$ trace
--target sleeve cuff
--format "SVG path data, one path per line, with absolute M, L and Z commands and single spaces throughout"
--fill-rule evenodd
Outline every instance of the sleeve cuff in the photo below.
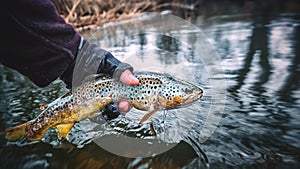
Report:
M 113 76 L 114 79 L 120 80 L 120 77 L 124 71 L 128 69 L 129 70 L 132 72 L 133 72 L 133 67 L 130 65 L 126 63 L 120 63 L 116 69 L 115 70 Z

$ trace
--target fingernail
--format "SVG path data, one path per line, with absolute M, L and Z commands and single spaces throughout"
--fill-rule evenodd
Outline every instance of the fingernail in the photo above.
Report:
M 132 75 L 131 74 L 130 79 L 129 85 L 133 85 L 131 86 L 136 85 L 139 83 L 139 80 L 135 77 Z

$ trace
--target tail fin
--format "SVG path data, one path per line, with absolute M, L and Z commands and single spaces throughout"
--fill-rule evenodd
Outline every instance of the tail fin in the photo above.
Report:
M 28 128 L 29 122 L 22 124 L 11 128 L 1 133 L 1 134 L 5 134 L 7 139 L 10 141 L 17 141 L 25 137 L 26 137 L 27 133 L 26 129 Z

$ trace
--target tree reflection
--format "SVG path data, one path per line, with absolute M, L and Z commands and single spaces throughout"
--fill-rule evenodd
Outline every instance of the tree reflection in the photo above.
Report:
M 177 54 L 180 49 L 180 47 L 181 45 L 179 41 L 169 36 L 163 35 L 158 35 L 157 37 L 156 46 L 162 50 L 165 51 L 159 55 L 159 60 L 160 58 L 161 63 L 168 65 L 177 64 L 178 62 Z
M 269 29 L 268 25 L 270 21 L 269 15 L 271 11 L 268 5 L 257 1 L 255 7 L 253 14 L 253 26 L 252 35 L 250 38 L 250 44 L 249 49 L 244 62 L 243 68 L 238 71 L 237 85 L 233 86 L 229 91 L 234 92 L 241 88 L 247 76 L 250 71 L 252 65 L 253 59 L 255 55 L 259 55 L 260 60 L 259 63 L 262 72 L 260 74 L 257 82 L 253 85 L 254 90 L 258 93 L 262 92 L 261 86 L 268 81 L 271 71 L 271 67 L 269 61 L 269 50 L 268 46 L 269 36 Z
M 289 102 L 293 102 L 295 101 L 292 95 L 293 91 L 297 91 L 295 90 L 299 89 L 300 76 L 300 66 L 299 68 L 300 62 L 300 43 L 299 39 L 300 35 L 300 26 L 297 26 L 295 30 L 295 35 L 293 40 L 294 44 L 294 50 L 295 50 L 293 58 L 291 61 L 291 64 L 288 69 L 289 74 L 285 81 L 284 85 L 282 86 L 278 92 L 279 97 L 280 95 L 280 100 Z

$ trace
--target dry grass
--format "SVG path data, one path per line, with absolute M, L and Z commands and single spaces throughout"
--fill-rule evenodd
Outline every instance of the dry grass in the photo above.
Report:
M 83 29 L 94 28 L 105 23 L 112 22 L 129 18 L 135 15 L 135 14 L 147 11 L 156 11 L 159 7 L 166 6 L 166 4 L 163 5 L 154 0 L 95 0 L 53 0 L 61 16 L 65 18 L 66 22 L 74 26 L 75 29 Z

